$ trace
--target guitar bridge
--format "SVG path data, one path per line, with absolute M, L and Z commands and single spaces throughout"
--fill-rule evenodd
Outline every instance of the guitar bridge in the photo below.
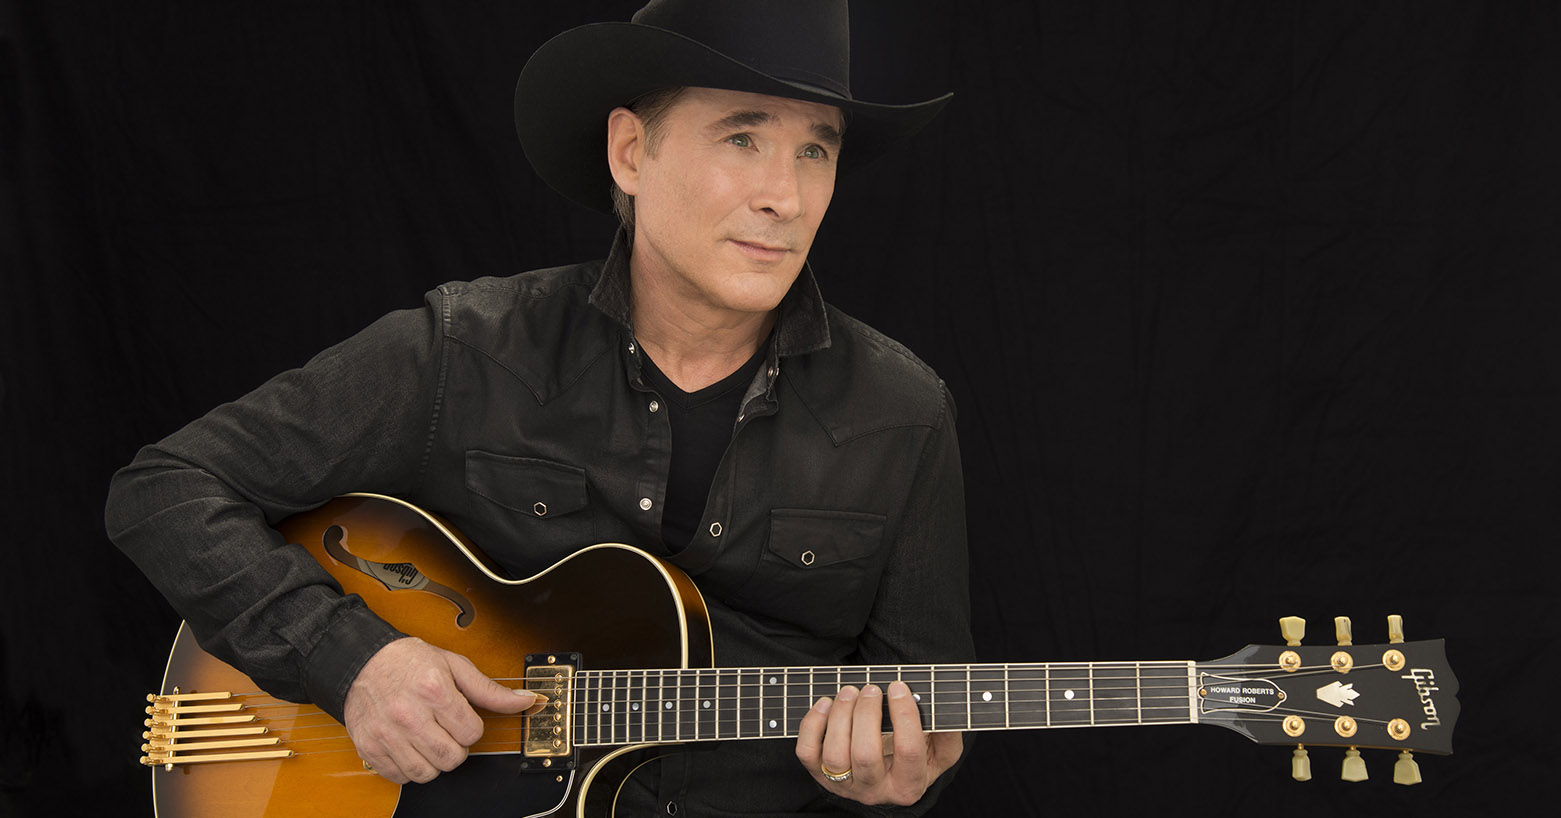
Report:
M 542 759 L 542 767 L 555 766 L 553 759 L 572 757 L 574 753 L 572 730 L 572 703 L 573 675 L 580 661 L 579 654 L 529 654 L 525 660 L 526 688 L 547 697 L 548 701 L 538 713 L 524 717 L 523 756 Z

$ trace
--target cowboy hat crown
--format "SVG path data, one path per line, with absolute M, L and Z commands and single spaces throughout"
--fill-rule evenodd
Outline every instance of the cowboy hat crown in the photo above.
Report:
M 563 195 L 594 209 L 611 212 L 611 180 L 605 157 L 605 122 L 610 111 L 656 89 L 691 86 L 743 91 L 834 105 L 846 113 L 850 126 L 840 158 L 842 170 L 859 166 L 924 127 L 952 95 L 908 105 L 885 105 L 855 100 L 850 89 L 849 15 L 846 0 L 652 0 L 627 22 L 597 23 L 568 30 L 541 46 L 522 70 L 515 92 L 515 125 L 525 153 L 540 176 Z

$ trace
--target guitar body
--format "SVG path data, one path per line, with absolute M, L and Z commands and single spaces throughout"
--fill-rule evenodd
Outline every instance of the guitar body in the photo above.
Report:
M 450 526 L 409 504 L 374 495 L 351 495 L 287 520 L 279 527 L 289 541 L 303 545 L 352 594 L 401 631 L 470 658 L 482 672 L 512 687 L 522 686 L 528 654 L 576 653 L 586 670 L 710 667 L 712 656 L 708 613 L 693 583 L 678 570 L 630 546 L 595 545 L 531 578 L 513 581 Z M 521 752 L 519 718 L 493 720 L 465 765 L 427 785 L 398 786 L 364 769 L 342 726 L 319 710 L 266 697 L 247 676 L 201 650 L 186 628 L 181 628 L 169 659 L 163 695 L 230 692 L 293 752 L 289 757 L 228 763 L 190 763 L 153 769 L 153 794 L 158 818 L 281 818 L 286 815 L 325 818 L 410 818 L 454 814 L 476 818 L 516 818 L 539 815 L 607 815 L 621 778 L 641 761 L 645 748 L 585 749 L 574 759 L 527 759 Z

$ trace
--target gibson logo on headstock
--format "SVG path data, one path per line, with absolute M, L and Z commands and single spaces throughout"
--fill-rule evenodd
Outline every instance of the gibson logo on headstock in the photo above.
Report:
M 1400 677 L 1413 681 L 1422 704 L 1422 708 L 1428 719 L 1420 724 L 1421 729 L 1427 729 L 1441 724 L 1437 711 L 1436 705 L 1431 694 L 1440 689 L 1436 685 L 1434 671 L 1429 669 L 1412 669 L 1411 673 Z

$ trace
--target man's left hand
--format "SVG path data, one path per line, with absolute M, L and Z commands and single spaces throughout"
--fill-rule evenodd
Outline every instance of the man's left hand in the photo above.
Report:
M 832 793 L 870 805 L 886 804 L 905 805 L 917 803 L 934 780 L 957 761 L 964 747 L 960 732 L 924 733 L 915 701 L 907 685 L 897 681 L 888 687 L 893 753 L 886 756 L 882 731 L 883 690 L 874 685 L 843 688 L 835 699 L 821 698 L 800 722 L 796 756 L 820 785 Z

